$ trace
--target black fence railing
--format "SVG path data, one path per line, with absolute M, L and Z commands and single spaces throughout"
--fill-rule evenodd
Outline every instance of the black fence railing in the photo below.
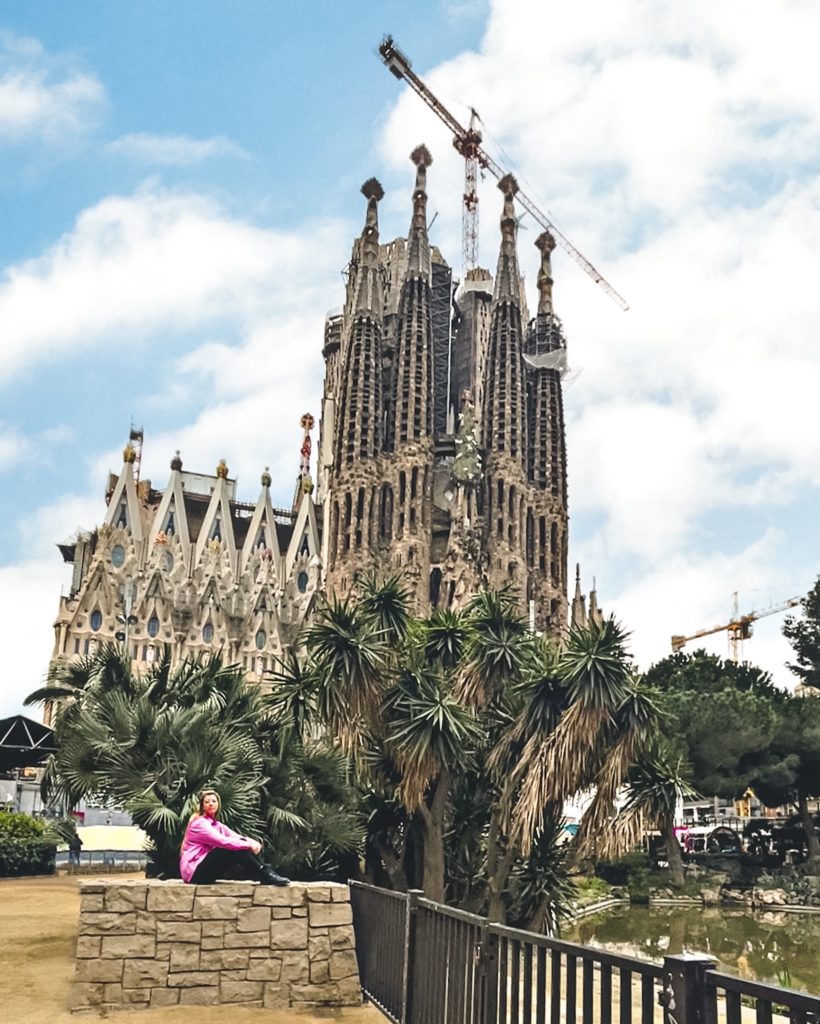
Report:
M 429 901 L 418 891 L 402 894 L 352 881 L 351 894 L 360 975 L 364 994 L 395 1024 L 731 1024 L 820 1024 L 820 997 L 740 979 L 714 970 L 714 961 L 694 953 L 667 957 L 661 965 L 494 924 L 483 918 Z

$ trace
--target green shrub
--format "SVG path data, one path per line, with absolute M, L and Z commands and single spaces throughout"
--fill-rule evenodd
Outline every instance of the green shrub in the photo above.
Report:
M 54 873 L 54 846 L 46 836 L 46 829 L 44 823 L 23 813 L 0 811 L 0 877 L 23 875 Z
M 646 854 L 639 852 L 633 852 L 615 860 L 599 862 L 596 866 L 596 875 L 611 885 L 628 888 L 631 901 L 638 903 L 647 903 L 649 899 L 649 892 L 652 885 L 657 883 L 659 877 L 651 871 Z

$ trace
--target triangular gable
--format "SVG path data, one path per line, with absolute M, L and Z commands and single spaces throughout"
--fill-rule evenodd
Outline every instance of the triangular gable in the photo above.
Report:
M 227 548 L 230 554 L 232 564 L 235 563 L 236 549 L 230 504 L 226 482 L 222 477 L 218 478 L 199 533 L 196 546 L 196 562 L 200 561 L 207 545 L 215 538 L 219 540 L 223 549 Z
M 311 496 L 305 493 L 299 510 L 285 561 L 283 583 L 289 579 L 296 559 L 305 546 L 310 556 L 321 556 L 319 544 L 319 537 L 314 504 Z
M 128 531 L 137 543 L 143 542 L 142 524 L 136 486 L 131 463 L 125 462 L 109 503 L 104 523 L 109 526 L 123 528 Z
M 166 595 L 162 574 L 159 570 L 155 570 L 149 581 L 145 591 L 144 600 L 154 599 L 158 598 L 165 599 Z
M 83 590 L 81 605 L 86 606 L 89 600 L 100 591 L 102 596 L 91 602 L 99 604 L 101 608 L 108 608 L 113 606 L 114 596 L 111 584 L 102 562 L 98 562 L 91 574 Z M 90 605 L 87 610 L 92 610 Z
M 152 541 L 161 533 L 176 535 L 180 540 L 183 557 L 187 565 L 190 547 L 190 537 L 181 481 L 179 471 L 173 470 L 169 481 L 152 524 Z M 168 529 L 172 523 L 172 530 Z
M 269 491 L 268 487 L 263 487 L 253 515 L 243 548 L 241 558 L 240 572 L 244 572 L 251 556 L 259 547 L 262 540 L 262 546 L 272 552 L 272 559 L 277 579 L 281 571 L 281 555 L 279 551 L 276 528 Z
M 222 603 L 217 582 L 215 578 L 211 577 L 205 586 L 200 599 L 200 603 L 204 606 L 208 605 L 209 600 L 213 599 L 213 604 L 216 609 L 221 609 Z

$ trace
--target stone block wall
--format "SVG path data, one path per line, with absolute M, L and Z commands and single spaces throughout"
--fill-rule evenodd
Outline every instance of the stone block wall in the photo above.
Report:
M 73 1009 L 148 1006 L 237 1004 L 270 1008 L 360 1005 L 361 999 L 348 886 L 329 883 L 295 883 L 283 888 L 244 883 L 226 883 L 203 886 L 154 881 L 107 882 L 98 880 L 80 883 L 81 902 Z

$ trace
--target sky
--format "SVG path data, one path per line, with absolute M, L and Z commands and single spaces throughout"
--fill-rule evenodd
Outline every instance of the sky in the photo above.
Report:
M 681 5 L 670 0 L 447 0 L 272 3 L 268 0 L 141 0 L 140 4 L 7 0 L 0 7 L 0 640 L 4 657 L 0 715 L 15 714 L 47 669 L 59 596 L 68 579 L 56 543 L 103 520 L 106 473 L 118 470 L 131 423 L 145 428 L 142 475 L 162 488 L 176 448 L 190 471 L 210 472 L 225 457 L 243 500 L 256 500 L 262 468 L 271 466 L 275 502 L 288 504 L 297 474 L 301 413 L 321 410 L 323 316 L 343 303 L 343 271 L 364 216 L 360 184 L 374 174 L 387 190 L 379 212 L 383 239 L 407 233 L 413 176 L 408 153 L 424 141 L 434 156 L 428 179 L 431 238 L 460 274 L 462 166 L 446 130 L 417 97 L 388 73 L 376 55 L 381 36 L 389 31 L 433 90 L 461 118 L 478 109 L 488 149 L 631 305 L 625 313 L 559 249 L 554 256 L 555 304 L 568 338 L 570 370 L 565 380 L 570 502 L 570 562 L 630 631 L 634 659 L 642 670 L 669 652 L 669 637 L 729 621 L 734 591 L 744 613 L 805 593 L 820 573 L 819 500 L 820 291 L 814 281 L 820 241 L 820 103 L 815 54 L 820 8 L 810 0 L 728 0 Z M 780 613 L 761 618 L 743 653 L 785 686 L 793 685 Z M 501 197 L 489 177 L 480 186 L 480 263 L 495 270 Z M 534 307 L 538 226 L 523 216 L 518 249 Z M 725 657 L 725 632 L 702 643 Z

